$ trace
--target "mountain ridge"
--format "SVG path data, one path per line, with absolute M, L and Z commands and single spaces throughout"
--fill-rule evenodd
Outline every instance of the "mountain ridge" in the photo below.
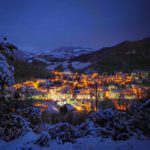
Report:
M 15 76 L 20 78 L 21 77 L 26 78 L 26 75 L 28 78 L 33 77 L 43 77 L 43 78 L 48 76 L 50 71 L 54 70 L 63 71 L 69 71 L 92 72 L 114 72 L 119 71 L 128 72 L 136 70 L 150 70 L 150 38 L 144 38 L 143 40 L 133 41 L 125 41 L 118 44 L 114 46 L 109 47 L 105 47 L 96 51 L 87 54 L 83 54 L 79 56 L 71 58 L 66 59 L 62 58 L 56 58 L 52 56 L 44 57 L 40 55 L 37 57 L 32 58 L 28 57 L 28 59 L 20 61 L 20 60 L 17 61 L 14 66 L 15 66 Z M 26 68 L 25 70 L 23 69 Z
M 90 66 L 93 70 L 93 68 L 97 71 L 121 71 L 127 71 L 133 69 L 143 69 L 150 68 L 150 37 L 140 40 L 136 41 L 125 41 L 118 44 L 114 46 L 110 47 L 105 47 L 94 52 L 88 54 L 84 54 L 74 58 L 70 59 L 70 62 L 76 61 L 85 62 L 90 62 L 93 64 Z M 97 67 L 101 67 L 101 69 L 100 69 Z

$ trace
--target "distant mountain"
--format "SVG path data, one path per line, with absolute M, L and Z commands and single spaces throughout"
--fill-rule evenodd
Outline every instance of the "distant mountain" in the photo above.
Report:
M 49 71 L 53 70 L 66 71 L 72 71 L 95 72 L 107 72 L 122 71 L 145 70 L 150 70 L 150 38 L 145 38 L 145 39 L 137 41 L 125 41 L 117 45 L 110 47 L 106 47 L 96 51 L 92 51 L 94 50 L 88 48 L 74 47 L 63 47 L 50 51 L 41 51 L 37 53 L 30 54 L 26 54 L 25 56 L 25 60 L 23 59 L 15 61 L 15 75 L 16 79 L 21 78 L 29 78 L 31 77 L 40 78 L 49 76 Z M 22 58 L 23 53 L 21 52 L 16 52 L 16 54 L 18 58 Z
M 78 56 L 82 54 L 87 54 L 93 51 L 95 51 L 91 48 L 75 47 L 59 47 L 59 48 L 52 50 L 44 50 L 35 52 L 35 51 L 29 55 L 28 54 L 28 58 L 27 61 L 31 63 L 34 61 L 39 61 L 46 64 L 47 65 L 51 65 L 48 67 L 50 70 L 55 68 L 55 66 L 61 66 L 59 65 L 65 62 L 66 65 L 66 61 L 67 61 L 74 57 Z
M 94 52 L 88 54 L 84 54 L 74 58 L 70 59 L 70 62 L 78 61 L 79 62 L 89 62 L 92 64 L 85 70 L 93 70 L 101 72 L 106 71 L 128 71 L 132 70 L 149 69 L 150 71 L 150 38 L 145 38 L 145 39 L 137 41 L 126 41 L 112 47 L 106 47 Z
M 50 52 L 50 54 L 56 57 L 61 58 L 67 58 L 68 59 L 73 57 L 78 56 L 82 54 L 86 54 L 91 52 L 94 50 L 92 48 L 88 48 L 78 47 L 61 47 L 56 49 L 55 49 Z
M 49 71 L 52 70 L 56 69 L 62 71 L 71 71 L 70 68 L 74 70 L 80 70 L 90 65 L 89 64 L 89 63 L 86 64 L 78 62 L 68 63 L 71 57 L 72 58 L 81 54 L 85 54 L 89 53 L 94 50 L 90 48 L 74 47 L 61 47 L 54 50 L 48 50 L 34 51 L 30 53 L 28 52 L 23 52 L 19 50 L 15 51 L 14 55 L 16 59 L 15 59 L 14 63 L 15 69 L 15 77 L 17 81 L 21 79 L 28 79 L 33 77 L 38 78 L 44 78 L 48 76 L 49 76 Z
M 50 58 L 64 59 L 68 59 L 78 56 L 82 54 L 86 54 L 91 52 L 94 51 L 92 48 L 75 47 L 74 47 L 59 47 L 59 48 L 52 50 L 47 50 L 39 51 L 36 53 L 35 51 L 32 55 L 33 58 L 43 58 L 48 59 L 48 58 L 52 59 Z

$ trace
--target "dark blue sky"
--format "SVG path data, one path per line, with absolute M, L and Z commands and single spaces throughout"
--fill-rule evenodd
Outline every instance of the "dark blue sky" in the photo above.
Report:
M 9 40 L 14 43 L 20 48 L 24 50 L 33 50 L 52 49 L 56 48 L 60 46 L 81 46 L 90 47 L 96 49 L 100 48 L 104 46 L 110 46 L 118 43 L 124 40 L 136 40 L 141 39 L 145 37 L 150 36 L 150 0 L 0 0 L 0 35 L 7 36 Z

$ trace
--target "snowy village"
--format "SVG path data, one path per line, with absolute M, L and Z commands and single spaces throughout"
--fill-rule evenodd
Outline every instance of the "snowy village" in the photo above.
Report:
M 31 2 L 14 0 L 13 2 L 1 1 L 0 10 L 0 15 L 2 22 L 0 26 L 0 57 L 0 150 L 150 150 L 150 32 L 149 27 L 150 23 L 149 19 L 144 19 L 147 15 L 149 11 L 148 7 L 150 3 L 145 0 L 141 1 L 132 2 L 128 0 L 125 2 L 117 2 L 114 6 L 114 2 L 110 1 L 110 3 L 99 0 L 89 1 L 80 0 L 74 1 L 64 0 L 66 1 L 37 1 L 31 0 Z
M 150 135 L 149 128 L 149 107 L 150 103 L 149 98 L 150 84 L 150 71 L 139 71 L 127 73 L 122 72 L 108 73 L 92 73 L 70 72 L 63 72 L 55 70 L 49 72 L 49 78 L 43 79 L 45 78 L 28 80 L 16 83 L 14 82 L 13 71 L 13 66 L 8 64 L 9 59 L 14 56 L 13 54 L 16 48 L 16 46 L 6 43 L 4 39 L 1 43 L 1 77 L 1 119 L 0 123 L 1 139 L 1 149 L 12 149 L 15 141 L 16 143 L 15 147 L 21 149 L 36 149 L 49 148 L 51 142 L 58 148 L 61 144 L 63 149 L 67 147 L 66 143 L 72 143 L 85 139 L 91 138 L 97 143 L 98 137 L 106 139 L 110 139 L 113 141 L 127 141 L 136 138 L 134 139 L 148 140 Z M 82 148 L 90 149 L 90 147 L 85 144 Z M 128 149 L 128 145 L 124 146 Z

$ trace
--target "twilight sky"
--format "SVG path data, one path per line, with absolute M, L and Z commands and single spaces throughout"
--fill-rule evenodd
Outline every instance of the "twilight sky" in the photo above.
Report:
M 125 40 L 136 40 L 141 39 L 150 35 L 150 0 L 0 0 L 0 35 L 8 37 L 9 41 L 10 41 L 17 45 L 20 49 L 29 51 L 36 50 L 52 49 L 56 48 L 60 46 L 79 46 L 88 47 L 96 49 L 106 46 L 111 46 Z

